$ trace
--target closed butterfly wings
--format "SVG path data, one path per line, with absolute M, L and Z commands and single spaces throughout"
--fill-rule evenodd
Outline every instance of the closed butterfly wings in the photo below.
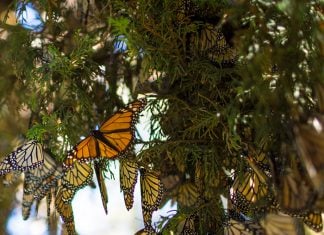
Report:
M 288 215 L 280 213 L 276 214 L 270 213 L 265 216 L 260 222 L 261 226 L 265 229 L 267 235 L 300 235 L 304 233 L 302 232 L 301 232 L 299 228 L 301 226 L 297 223 L 300 223 L 297 218 L 294 218 Z
M 44 156 L 44 164 L 37 168 L 29 170 L 25 172 L 24 187 L 23 193 L 22 208 L 22 214 L 24 219 L 28 218 L 30 214 L 30 210 L 32 205 L 34 201 L 38 202 L 44 198 L 45 196 L 49 194 L 51 189 L 57 186 L 57 181 L 61 178 L 62 174 L 62 170 L 49 155 L 45 152 L 43 152 Z
M 106 214 L 108 213 L 107 205 L 108 201 L 108 197 L 107 190 L 105 182 L 105 178 L 103 174 L 103 171 L 101 167 L 102 167 L 100 163 L 99 162 L 95 162 L 94 165 L 94 167 L 97 179 L 100 192 L 103 206 L 104 209 Z
M 36 186 L 40 183 L 38 181 L 36 182 L 30 179 L 30 178 L 26 173 L 23 189 L 22 208 L 22 216 L 24 220 L 27 220 L 29 218 L 32 205 L 34 201 L 33 190 L 38 187 Z
M 4 175 L 8 173 L 13 170 L 12 166 L 9 160 L 9 158 L 12 156 L 10 155 L 8 156 L 0 162 L 0 175 Z
M 142 203 L 143 207 L 144 207 L 152 211 L 157 210 L 162 198 L 163 192 L 163 186 L 159 178 L 156 173 L 148 171 L 142 168 L 140 170 L 140 181 L 141 191 Z
M 224 230 L 224 235 L 265 235 L 264 231 L 261 226 L 257 223 L 249 221 L 238 221 L 234 219 L 230 219 L 225 223 Z
M 124 196 L 124 200 L 127 210 L 129 210 L 133 207 L 134 197 L 134 189 L 137 181 L 138 173 L 138 166 L 136 162 L 132 161 L 124 160 L 124 159 L 120 161 L 120 187 L 123 192 Z
M 265 229 L 267 235 L 300 235 L 304 234 L 302 227 L 302 222 L 310 228 L 316 232 L 320 232 L 323 228 L 322 219 L 321 213 L 317 212 L 309 212 L 299 216 L 292 216 L 279 212 L 277 213 L 271 213 L 267 214 L 264 218 L 262 218 L 260 222 L 261 226 Z
M 147 169 L 141 168 L 140 171 L 140 185 L 141 191 L 142 211 L 145 228 L 146 231 L 154 231 L 154 230 L 151 225 L 151 220 L 153 211 L 157 210 L 162 198 L 163 192 L 163 186 L 159 178 L 156 173 L 145 170 Z
M 177 203 L 178 201 L 179 205 L 186 207 L 190 207 L 197 203 L 199 196 L 200 196 L 198 190 L 197 186 L 193 183 L 191 182 L 187 182 L 180 185 L 179 184 L 178 190 Z
M 14 151 L 7 156 L 1 163 L 0 161 L 0 175 L 2 175 L 14 170 L 20 171 L 24 171 L 36 168 L 43 164 L 44 160 L 43 150 L 41 144 L 34 140 L 32 140 L 27 142 L 19 147 Z
M 212 24 L 206 23 L 203 25 L 198 25 L 198 34 L 192 34 L 190 38 L 192 44 L 196 46 L 198 50 L 201 55 L 206 57 L 212 62 L 217 64 L 221 64 L 223 66 L 229 64 L 234 64 L 237 59 L 237 54 L 235 50 L 228 45 L 230 44 L 227 43 L 224 35 L 218 27 L 218 26 Z
M 179 233 L 182 235 L 198 235 L 195 228 L 195 215 L 193 214 L 188 217 L 183 221 L 180 222 L 180 224 L 178 224 L 178 230 L 182 231 Z
M 61 191 L 62 197 L 61 195 L 62 200 L 69 203 L 73 198 L 73 197 L 77 190 L 84 187 L 89 184 L 89 183 L 93 176 L 93 171 L 90 163 L 82 162 L 74 162 L 73 167 L 66 170 L 62 178 L 62 186 L 63 186 Z
M 110 117 L 100 126 L 98 130 L 93 130 L 90 135 L 77 144 L 70 153 L 64 163 L 64 166 L 68 168 L 72 166 L 75 160 L 82 161 L 88 161 L 93 160 L 99 157 L 110 159 L 114 159 L 127 153 L 132 145 L 134 138 L 135 125 L 137 120 L 138 114 L 142 110 L 146 103 L 146 99 L 140 99 L 131 103 L 125 108 L 119 110 Z
M 71 202 L 66 203 L 66 202 L 63 201 L 63 194 L 62 187 L 60 187 L 56 195 L 55 200 L 55 206 L 63 221 L 65 225 L 69 235 L 73 235 L 76 234 L 74 221 L 74 217 L 72 207 Z
M 301 218 L 304 223 L 305 224 L 314 231 L 317 232 L 321 232 L 323 229 L 323 223 L 322 216 L 321 212 L 317 212 L 312 211 L 305 213 L 301 215 Z
M 308 124 L 299 124 L 294 127 L 296 145 L 300 158 L 303 163 L 311 181 L 320 198 L 324 196 L 324 170 L 323 172 L 324 164 L 324 117 L 323 113 L 321 114 L 316 114 L 308 120 Z M 319 108 L 324 109 L 324 96 L 321 92 L 324 88 L 318 84 L 320 86 L 316 87 L 319 89 L 317 93 L 318 103 Z
M 275 189 L 276 197 L 281 208 L 285 213 L 292 215 L 297 215 L 302 214 L 308 211 L 312 206 L 314 202 L 316 196 L 315 192 L 306 172 L 298 158 L 296 158 L 296 155 L 287 154 L 285 159 L 287 159 L 287 164 L 283 165 L 275 159 L 271 160 Z
M 231 200 L 233 204 L 240 212 L 247 213 L 254 207 L 257 202 L 266 197 L 268 197 L 269 193 L 268 182 L 268 178 L 251 157 L 248 157 L 247 160 L 251 168 L 246 172 L 244 174 L 242 178 L 237 176 L 232 187 Z

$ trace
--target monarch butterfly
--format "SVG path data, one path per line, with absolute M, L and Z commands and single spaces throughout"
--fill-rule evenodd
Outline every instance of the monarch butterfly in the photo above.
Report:
M 19 147 L 14 151 L 7 156 L 1 163 L 0 161 L 0 175 L 6 174 L 7 173 L 13 170 L 23 171 L 33 169 L 42 165 L 44 160 L 43 151 L 41 144 L 34 140 L 32 140 L 27 142 Z
M 94 165 L 94 167 L 98 183 L 101 196 L 103 206 L 106 214 L 107 214 L 108 210 L 107 211 L 108 196 L 105 181 L 104 183 L 105 178 L 104 178 L 100 163 L 99 162 L 95 162 Z
M 52 198 L 56 198 L 55 197 L 57 190 L 57 189 L 58 188 L 54 187 L 50 189 L 46 196 L 47 211 L 47 215 L 48 219 L 52 218 L 49 216 L 51 216 Z M 37 205 L 36 203 L 36 208 L 37 210 L 35 211 L 38 211 L 38 206 L 39 208 L 40 201 L 37 201 L 36 199 Z
M 250 221 L 238 221 L 233 219 L 229 219 L 225 224 L 224 229 L 224 235 L 261 235 L 265 234 L 263 229 L 262 228 L 258 223 Z
M 100 125 L 99 130 L 91 131 L 90 135 L 78 143 L 68 155 L 67 158 L 63 164 L 67 168 L 71 168 L 75 160 L 84 161 L 92 160 L 101 157 L 111 159 L 124 155 L 130 148 L 134 139 L 134 134 L 135 124 L 137 120 L 138 113 L 142 110 L 146 103 L 146 99 L 140 99 L 131 103 L 125 108 L 119 110 Z
M 181 184 L 178 189 L 178 192 L 177 201 L 181 206 L 190 207 L 192 206 L 198 201 L 199 195 L 198 189 L 196 185 L 190 182 L 186 182 L 186 183 Z
M 156 232 L 155 231 L 151 224 L 152 224 L 152 217 L 153 211 L 151 210 L 146 209 L 148 208 L 143 208 L 143 203 L 142 205 L 142 211 L 144 226 L 144 231 L 148 233 L 148 234 L 152 234 Z
M 55 201 L 55 205 L 56 209 L 60 215 L 67 229 L 69 235 L 77 234 L 76 233 L 74 223 L 74 217 L 71 203 L 65 203 L 62 199 L 63 196 L 62 191 L 63 188 L 61 187 L 60 186 L 56 195 Z
M 23 219 L 27 219 L 29 217 L 30 211 L 32 204 L 35 199 L 37 203 L 47 195 L 49 194 L 51 189 L 57 185 L 57 181 L 61 178 L 62 174 L 62 169 L 56 165 L 55 161 L 44 151 L 44 164 L 39 167 L 39 168 L 28 170 L 25 173 L 24 185 L 22 205 L 22 211 Z
M 305 224 L 310 228 L 316 232 L 321 232 L 323 229 L 323 225 L 322 216 L 320 212 L 309 212 L 301 216 L 302 219 Z
M 37 188 L 36 189 L 33 193 L 35 199 L 40 200 L 46 196 L 50 190 L 52 188 L 57 186 L 58 181 L 60 178 L 62 176 L 60 172 L 55 172 L 50 176 L 43 180 L 39 187 Z
M 286 212 L 290 214 L 298 214 L 309 208 L 313 203 L 315 199 L 315 194 L 311 187 L 311 185 L 307 183 L 305 179 L 305 175 L 303 173 L 301 176 L 300 172 L 296 172 L 289 169 L 286 169 L 285 175 L 281 177 L 280 185 L 279 183 L 278 188 L 277 198 L 279 202 L 281 208 Z
M 200 55 L 205 56 L 212 62 L 217 64 L 226 65 L 234 64 L 237 59 L 237 54 L 235 50 L 228 45 L 230 44 L 227 43 L 224 35 L 218 27 L 219 26 L 208 23 L 204 23 L 204 25 L 199 25 L 198 30 L 198 34 L 192 34 L 190 38 L 191 44 L 195 45 Z
M 295 132 L 296 146 L 299 152 L 299 155 L 305 166 L 306 171 L 307 171 L 311 181 L 313 184 L 315 189 L 321 194 L 323 193 L 324 189 L 324 185 L 323 181 L 324 175 L 322 170 L 324 163 L 323 159 L 324 151 L 324 130 L 323 132 L 324 124 L 324 115 L 318 114 L 310 120 L 314 125 L 302 124 L 295 126 L 294 130 Z M 322 95 L 323 108 L 324 110 L 324 95 Z M 316 129 L 314 124 L 318 125 L 318 129 Z M 317 98 L 320 99 L 320 97 Z
M 61 188 L 62 200 L 66 203 L 71 203 L 72 200 L 76 192 L 76 190 L 62 186 Z
M 197 235 L 198 233 L 196 232 L 195 225 L 195 215 L 193 214 L 188 217 L 183 221 L 180 222 L 180 224 L 178 224 L 178 231 L 181 231 L 180 235 Z
M 72 168 L 69 169 L 64 172 L 64 177 L 63 175 L 62 182 L 63 186 L 71 189 L 75 191 L 85 186 L 89 183 L 92 178 L 93 174 L 92 166 L 88 163 L 76 162 L 75 163 Z
M 134 189 L 137 181 L 138 173 L 138 166 L 136 162 L 124 160 L 120 160 L 120 187 L 123 192 L 124 196 L 124 200 L 127 210 L 129 210 L 133 207 L 134 197 Z
M 276 214 L 270 213 L 265 216 L 260 222 L 261 226 L 263 227 L 266 232 L 267 235 L 290 235 L 294 234 L 299 235 L 303 234 L 302 229 L 300 229 L 300 220 L 299 222 L 297 218 L 294 218 L 288 215 L 280 213 Z
M 231 200 L 234 206 L 240 211 L 244 213 L 248 213 L 248 211 L 254 207 L 255 203 L 259 201 L 264 198 L 268 197 L 269 200 L 271 196 L 269 193 L 268 184 L 267 186 L 268 177 L 264 173 L 256 164 L 252 157 L 247 157 L 248 162 L 251 168 L 253 168 L 244 174 L 241 180 L 238 176 L 235 180 L 232 187 Z
M 270 170 L 271 172 L 270 164 L 266 154 L 263 152 L 258 152 L 252 148 L 251 147 L 248 151 L 253 153 L 252 157 L 251 155 L 248 157 L 247 158 L 248 162 L 250 157 L 250 162 L 253 161 L 253 163 L 269 177 L 271 177 Z
M 225 40 L 225 38 L 223 34 L 217 27 L 213 25 L 208 23 L 204 23 L 203 25 L 198 25 L 198 35 L 193 34 L 191 38 L 191 42 L 196 46 L 200 52 L 204 52 L 208 50 L 217 46 L 221 49 L 222 48 L 226 48 L 227 44 Z
M 40 203 L 40 201 L 39 199 L 35 199 L 33 193 L 26 193 L 24 190 L 22 201 L 22 216 L 24 220 L 27 220 L 29 218 L 32 205 L 36 200 L 36 212 L 38 211 L 38 207 Z M 48 192 L 46 196 L 47 196 L 47 213 L 48 217 L 50 216 L 50 212 L 51 196 L 51 192 Z
M 160 180 L 156 174 L 157 173 L 147 171 L 146 169 L 142 168 L 140 168 L 140 187 L 141 191 L 142 211 L 145 228 L 146 231 L 152 231 L 153 229 L 151 225 L 151 220 L 153 211 L 157 210 L 158 207 L 161 201 L 163 192 L 163 186 Z
M 24 191 L 22 201 L 22 216 L 24 220 L 27 220 L 29 218 L 32 205 L 34 201 L 34 198 L 32 193 L 28 193 Z M 24 187 L 25 189 L 25 186 Z
M 147 171 L 146 169 L 142 168 L 140 168 L 140 179 L 141 193 L 142 205 L 143 207 L 153 211 L 157 209 L 161 201 L 163 192 L 163 186 L 159 178 L 156 173 Z
M 52 175 L 55 173 L 62 173 L 62 169 L 55 161 L 47 152 L 43 151 L 44 159 L 44 164 L 34 169 L 27 171 L 29 172 L 31 177 L 41 180 L 43 180 Z
M 272 168 L 275 188 L 276 198 L 279 204 L 282 211 L 290 215 L 296 216 L 300 214 L 304 214 L 304 212 L 309 210 L 312 206 L 316 198 L 316 194 L 310 181 L 307 174 L 304 169 L 296 155 L 292 153 L 285 155 L 284 152 L 285 160 L 289 162 L 287 162 L 287 166 L 280 166 L 276 160 L 272 158 Z
M 34 197 L 33 193 L 41 183 L 40 179 L 38 178 L 33 178 L 31 173 L 28 171 L 26 172 L 25 173 L 25 177 L 23 187 L 22 207 L 22 216 L 24 220 L 27 220 L 29 218 L 32 205 L 35 200 Z
M 44 151 L 44 164 L 38 168 L 31 170 L 28 171 L 30 179 L 37 180 L 39 181 L 39 185 L 34 191 L 33 189 L 33 194 L 35 199 L 40 200 L 48 194 L 51 188 L 53 188 L 58 185 L 57 184 L 58 180 L 62 177 L 63 173 L 62 172 L 62 168 L 56 164 L 56 163 L 52 157 Z

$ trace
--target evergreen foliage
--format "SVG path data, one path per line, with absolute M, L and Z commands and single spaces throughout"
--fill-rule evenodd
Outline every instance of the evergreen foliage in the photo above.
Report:
M 169 222 L 165 226 L 157 225 L 166 235 L 169 230 L 178 231 L 180 222 L 190 218 L 198 234 L 222 234 L 228 213 L 221 200 L 221 196 L 231 200 L 230 191 L 235 179 L 244 177 L 247 167 L 255 170 L 247 160 L 246 155 L 255 157 L 261 153 L 265 154 L 268 168 L 273 160 L 282 169 L 299 163 L 296 128 L 305 125 L 316 115 L 323 115 L 324 106 L 323 91 L 324 83 L 323 2 L 314 0 L 251 1 L 239 0 L 159 0 L 66 1 L 72 4 L 53 0 L 49 1 L 32 1 L 45 16 L 45 29 L 39 33 L 29 31 L 21 27 L 1 23 L 0 58 L 0 97 L 2 124 L 14 119 L 16 124 L 6 125 L 14 128 L 12 136 L 20 134 L 39 140 L 61 161 L 66 157 L 66 152 L 85 135 L 108 116 L 125 104 L 121 91 L 130 90 L 127 101 L 136 99 L 138 94 L 147 95 L 149 102 L 146 110 L 151 113 L 151 134 L 149 142 L 138 138 L 136 142 L 144 145 L 136 158 L 138 165 L 159 171 L 165 189 L 163 203 L 171 199 L 179 204 L 176 217 L 161 219 Z M 255 206 L 261 211 L 249 211 L 245 214 L 253 219 L 263 218 L 265 212 L 259 208 L 269 207 L 272 202 L 264 199 Z M 14 10 L 17 2 L 5 6 L 1 11 Z M 6 131 L 2 131 L 1 137 L 9 143 Z M 273 174 L 272 169 L 261 169 L 266 173 Z M 8 148 L 0 151 L 3 155 L 8 152 Z

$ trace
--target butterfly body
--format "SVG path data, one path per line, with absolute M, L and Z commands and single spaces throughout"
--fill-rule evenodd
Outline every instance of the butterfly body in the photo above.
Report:
M 112 149 L 111 152 L 113 154 L 122 150 L 122 148 L 118 146 L 113 145 L 109 140 L 110 139 L 105 138 L 104 134 L 112 134 L 117 131 L 120 132 L 126 132 L 129 130 L 125 129 L 120 129 L 118 130 L 114 130 L 114 132 L 110 131 L 101 132 L 100 130 L 92 130 L 90 134 L 90 136 L 92 136 L 106 145 L 110 148 Z M 97 147 L 97 151 L 100 151 L 98 144 Z

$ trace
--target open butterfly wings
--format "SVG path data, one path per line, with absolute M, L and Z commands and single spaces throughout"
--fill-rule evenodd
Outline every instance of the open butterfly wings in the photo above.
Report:
M 43 150 L 41 144 L 34 140 L 32 140 L 27 142 L 19 147 L 14 151 L 7 156 L 1 163 L 0 161 L 0 175 L 2 175 L 14 170 L 20 171 L 24 171 L 36 168 L 43 164 L 44 160 Z
M 93 130 L 88 137 L 78 143 L 69 154 L 64 163 L 64 167 L 68 168 L 72 166 L 75 160 L 82 161 L 88 161 L 93 160 L 99 157 L 113 159 L 122 156 L 128 152 L 132 145 L 135 134 L 135 126 L 139 111 L 140 113 L 146 104 L 146 99 L 140 99 L 131 103 L 125 108 L 119 110 L 106 120 L 102 124 L 99 128 L 99 130 Z

